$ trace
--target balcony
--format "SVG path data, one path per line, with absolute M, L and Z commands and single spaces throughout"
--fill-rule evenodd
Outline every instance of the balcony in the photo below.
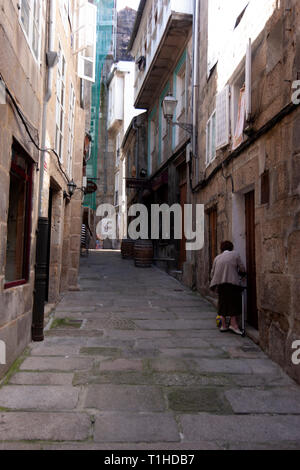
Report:
M 135 88 L 135 107 L 149 109 L 153 101 L 153 91 L 159 89 L 161 85 L 170 74 L 192 31 L 193 15 L 193 0 L 147 0 L 144 5 L 140 22 L 136 25 L 136 29 L 133 34 L 131 42 L 132 52 L 136 61 Z
M 109 101 L 108 124 L 108 131 L 116 131 L 119 127 L 124 119 L 124 90 L 123 77 L 114 69 L 114 75 L 109 85 Z

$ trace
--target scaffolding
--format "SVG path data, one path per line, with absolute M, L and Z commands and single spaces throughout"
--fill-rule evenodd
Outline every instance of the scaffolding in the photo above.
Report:
M 90 158 L 87 164 L 86 171 L 86 175 L 88 179 L 96 180 L 98 171 L 98 149 L 99 129 L 100 107 L 102 72 L 107 56 L 111 54 L 114 58 L 116 54 L 116 28 L 117 24 L 116 4 L 116 0 L 94 0 L 94 4 L 97 5 L 97 39 L 96 62 L 96 80 L 92 87 L 91 96 L 91 115 L 90 134 L 92 139 L 91 144 L 91 149 Z M 96 193 L 86 195 L 83 206 L 96 211 Z

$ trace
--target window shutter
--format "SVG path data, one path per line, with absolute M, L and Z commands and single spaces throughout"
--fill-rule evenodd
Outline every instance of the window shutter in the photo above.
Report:
M 217 95 L 216 102 L 216 148 L 219 149 L 229 144 L 230 133 L 229 126 L 230 125 L 229 110 L 230 87 L 226 86 L 222 92 Z
M 252 46 L 251 39 L 249 39 L 249 42 L 247 46 L 246 57 L 245 79 L 246 93 L 246 121 L 249 121 L 252 111 Z
M 210 119 L 207 123 L 206 128 L 206 165 L 208 165 L 210 160 Z
M 86 3 L 80 12 L 79 18 L 83 18 L 84 24 L 79 24 L 79 43 L 78 66 L 78 77 L 93 82 L 95 82 L 96 56 L 97 23 L 97 6 L 90 3 Z

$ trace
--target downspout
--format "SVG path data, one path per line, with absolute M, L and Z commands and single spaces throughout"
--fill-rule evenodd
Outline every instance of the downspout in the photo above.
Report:
M 136 174 L 136 178 L 138 178 L 139 170 L 138 168 L 139 164 L 138 158 L 139 144 L 139 126 L 137 126 L 136 119 L 136 117 L 133 122 L 133 126 L 132 127 L 135 132 L 136 130 L 136 134 L 135 151 L 135 162 Z
M 54 66 L 52 63 L 51 67 L 48 62 L 49 52 L 53 53 L 55 45 L 55 23 L 56 5 L 55 0 L 48 0 L 49 8 L 48 35 L 48 50 L 46 54 L 47 62 L 47 70 L 46 89 L 44 99 L 43 107 L 42 130 L 42 141 L 41 146 L 44 150 L 46 147 L 47 117 L 48 105 L 52 95 L 52 90 L 53 70 Z M 45 158 L 46 152 L 41 152 L 40 172 L 39 195 L 39 217 L 43 217 L 42 203 L 42 199 L 44 180 L 45 171 L 44 170 Z
M 40 164 L 39 169 L 40 173 L 39 184 L 38 209 L 38 225 L 36 239 L 36 256 L 35 279 L 32 325 L 32 341 L 44 341 L 44 312 L 47 284 L 47 265 L 48 243 L 49 224 L 48 215 L 48 204 L 43 208 L 43 190 L 45 179 L 45 158 L 46 152 L 42 151 L 40 157 Z M 42 138 L 41 147 L 46 149 L 47 127 L 47 120 L 48 104 L 52 95 L 53 68 L 56 62 L 56 56 L 54 52 L 55 40 L 55 24 L 56 4 L 55 0 L 48 0 L 48 50 L 46 54 L 47 61 L 46 66 L 47 68 L 46 87 L 43 105 L 42 128 Z
M 193 54 L 192 91 L 192 122 L 193 126 L 192 147 L 192 158 L 195 158 L 196 166 L 195 164 L 196 176 L 196 184 L 198 183 L 199 173 L 199 162 L 197 144 L 198 125 L 197 112 L 197 107 L 198 89 L 199 85 L 198 81 L 199 73 L 199 40 L 199 12 L 200 0 L 194 0 L 193 27 Z M 190 167 L 190 179 L 192 183 L 192 167 Z

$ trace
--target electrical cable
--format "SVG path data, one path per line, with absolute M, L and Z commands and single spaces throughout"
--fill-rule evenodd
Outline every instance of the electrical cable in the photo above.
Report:
M 43 149 L 39 147 L 39 146 L 34 139 L 31 133 L 25 118 L 22 113 L 15 99 L 10 91 L 7 86 L 1 74 L 0 73 L 0 77 L 3 82 L 5 86 L 5 90 L 8 95 L 10 98 L 17 112 L 31 141 L 38 151 L 43 152 L 47 152 L 47 153 L 51 152 L 57 157 L 58 165 L 62 173 L 65 177 L 68 183 L 71 181 L 65 172 L 61 164 L 59 156 L 55 150 L 51 148 L 47 148 Z

